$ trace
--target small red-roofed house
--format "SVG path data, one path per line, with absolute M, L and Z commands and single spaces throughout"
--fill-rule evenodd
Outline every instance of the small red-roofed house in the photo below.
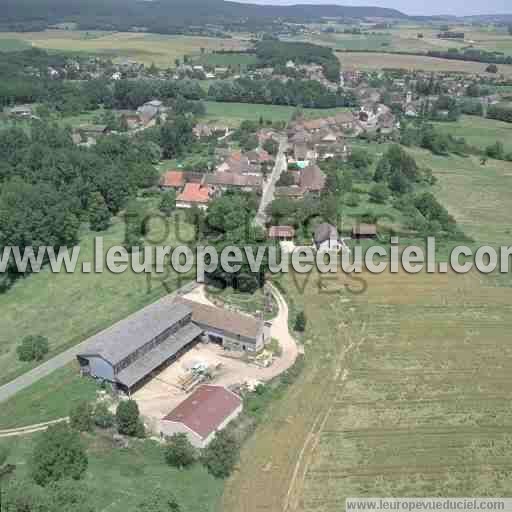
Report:
M 207 209 L 211 194 L 211 188 L 207 185 L 200 183 L 186 183 L 184 189 L 178 196 L 176 200 L 176 208 L 191 208 L 195 206 L 202 209 Z
M 160 425 L 161 435 L 167 437 L 180 433 L 186 434 L 192 445 L 198 448 L 205 448 L 213 439 L 216 433 L 224 428 L 243 411 L 243 401 L 239 396 L 222 386 L 202 385 L 195 390 L 191 395 L 182 402 L 170 413 L 161 420 Z
M 185 184 L 185 177 L 183 171 L 171 170 L 164 173 L 161 178 L 160 183 L 160 189 L 174 189 L 180 192 L 184 188 Z

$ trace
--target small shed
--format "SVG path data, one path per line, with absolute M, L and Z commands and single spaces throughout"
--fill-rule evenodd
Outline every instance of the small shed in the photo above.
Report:
M 352 232 L 352 238 L 357 239 L 373 239 L 377 238 L 377 226 L 374 224 L 366 224 L 362 223 L 364 224 L 359 224 L 353 227 Z

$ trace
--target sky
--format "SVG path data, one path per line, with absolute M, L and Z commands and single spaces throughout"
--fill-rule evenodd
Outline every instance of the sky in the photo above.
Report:
M 512 0 L 427 0 L 341 0 L 235 0 L 241 2 L 263 4 L 274 4 L 284 5 L 304 3 L 311 4 L 334 4 L 356 6 L 366 6 L 371 5 L 381 7 L 395 8 L 409 15 L 435 15 L 444 14 L 461 16 L 465 16 L 479 14 L 512 14 Z

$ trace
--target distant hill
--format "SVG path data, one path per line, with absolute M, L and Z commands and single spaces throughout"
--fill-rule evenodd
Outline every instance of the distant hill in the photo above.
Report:
M 145 27 L 151 31 L 171 33 L 187 27 L 209 24 L 229 25 L 235 23 L 276 23 L 280 20 L 306 22 L 325 17 L 336 17 L 361 19 L 370 17 L 403 19 L 408 17 L 397 10 L 377 7 L 361 7 L 330 5 L 310 5 L 306 4 L 286 6 L 257 5 L 218 0 L 19 0 L 0 0 L 0 29 L 5 30 L 37 30 L 49 25 L 64 22 L 77 22 L 82 29 L 102 28 L 107 29 L 128 30 L 134 27 Z

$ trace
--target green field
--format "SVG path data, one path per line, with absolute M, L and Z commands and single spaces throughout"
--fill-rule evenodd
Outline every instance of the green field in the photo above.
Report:
M 502 142 L 507 152 L 512 152 L 512 124 L 483 118 L 475 116 L 462 116 L 458 122 L 442 123 L 436 123 L 436 127 L 442 132 L 459 137 L 464 137 L 469 144 L 480 149 L 484 149 L 498 141 Z
M 5 401 L 1 403 L 2 411 L 0 418 L 0 430 L 23 427 L 54 420 L 68 416 L 72 406 L 81 400 L 92 401 L 96 399 L 96 393 L 99 388 L 94 380 L 80 377 L 78 364 L 72 364 L 60 369 Z
M 0 296 L 0 308 L 2 312 L 2 327 L 0 335 L 0 382 L 4 383 L 31 368 L 31 364 L 19 362 L 16 355 L 16 347 L 23 337 L 30 334 L 38 334 L 48 337 L 52 355 L 83 340 L 89 336 L 166 294 L 161 282 L 164 278 L 171 289 L 178 286 L 178 273 L 152 280 L 143 274 L 136 274 L 130 270 L 120 274 L 113 274 L 107 271 L 100 274 L 82 272 L 82 261 L 93 262 L 93 243 L 95 234 L 87 233 L 82 239 L 78 270 L 73 273 L 52 274 L 46 267 L 39 273 L 20 280 L 7 292 Z M 162 237 L 163 225 L 153 225 L 152 233 L 156 238 L 163 237 L 162 245 L 176 243 L 179 237 L 186 240 L 192 233 L 190 226 L 181 220 L 179 231 L 174 227 L 178 225 L 171 222 L 168 236 Z M 96 234 L 103 237 L 105 250 L 115 245 L 121 245 L 124 237 L 124 225 L 118 218 L 115 224 L 105 233 Z
M 197 58 L 197 63 L 205 65 L 220 67 L 226 67 L 231 66 L 237 68 L 239 65 L 242 69 L 250 65 L 256 64 L 258 59 L 257 59 L 256 55 L 246 54 L 219 54 L 211 53 Z
M 444 157 L 435 156 L 426 151 L 416 150 L 412 152 L 419 164 L 432 168 L 439 179 L 439 183 L 436 188 L 436 195 L 455 217 L 465 233 L 471 237 L 479 244 L 500 245 L 510 245 L 512 229 L 510 225 L 510 220 L 512 213 L 512 202 L 510 198 L 510 188 L 512 184 L 512 163 L 501 161 L 489 160 L 486 165 L 482 166 L 478 157 L 460 157 L 456 156 Z
M 111 434 L 100 433 L 94 436 L 89 434 L 82 436 L 87 449 L 89 464 L 84 481 L 90 491 L 89 494 L 94 510 L 109 512 L 136 512 L 138 504 L 146 498 L 156 487 L 163 487 L 173 492 L 182 506 L 182 510 L 197 512 L 216 512 L 222 491 L 223 483 L 210 476 L 203 467 L 197 464 L 188 470 L 182 471 L 169 467 L 164 461 L 162 446 L 152 441 L 140 441 L 132 440 L 129 449 L 120 449 L 114 445 Z M 17 466 L 15 476 L 22 477 L 29 471 L 27 463 L 38 435 L 28 437 L 0 440 L 0 444 L 7 445 L 11 451 L 8 462 Z
M 229 103 L 205 101 L 206 115 L 205 120 L 222 122 L 234 126 L 239 124 L 244 120 L 257 121 L 262 117 L 267 121 L 289 121 L 297 108 L 277 105 L 265 105 L 241 103 Z M 331 109 L 302 109 L 306 118 L 316 118 L 334 115 L 337 113 L 347 111 L 347 108 L 335 108 Z
M 0 52 L 19 51 L 28 49 L 32 46 L 28 42 L 21 40 L 17 38 L 8 38 L 0 37 Z

